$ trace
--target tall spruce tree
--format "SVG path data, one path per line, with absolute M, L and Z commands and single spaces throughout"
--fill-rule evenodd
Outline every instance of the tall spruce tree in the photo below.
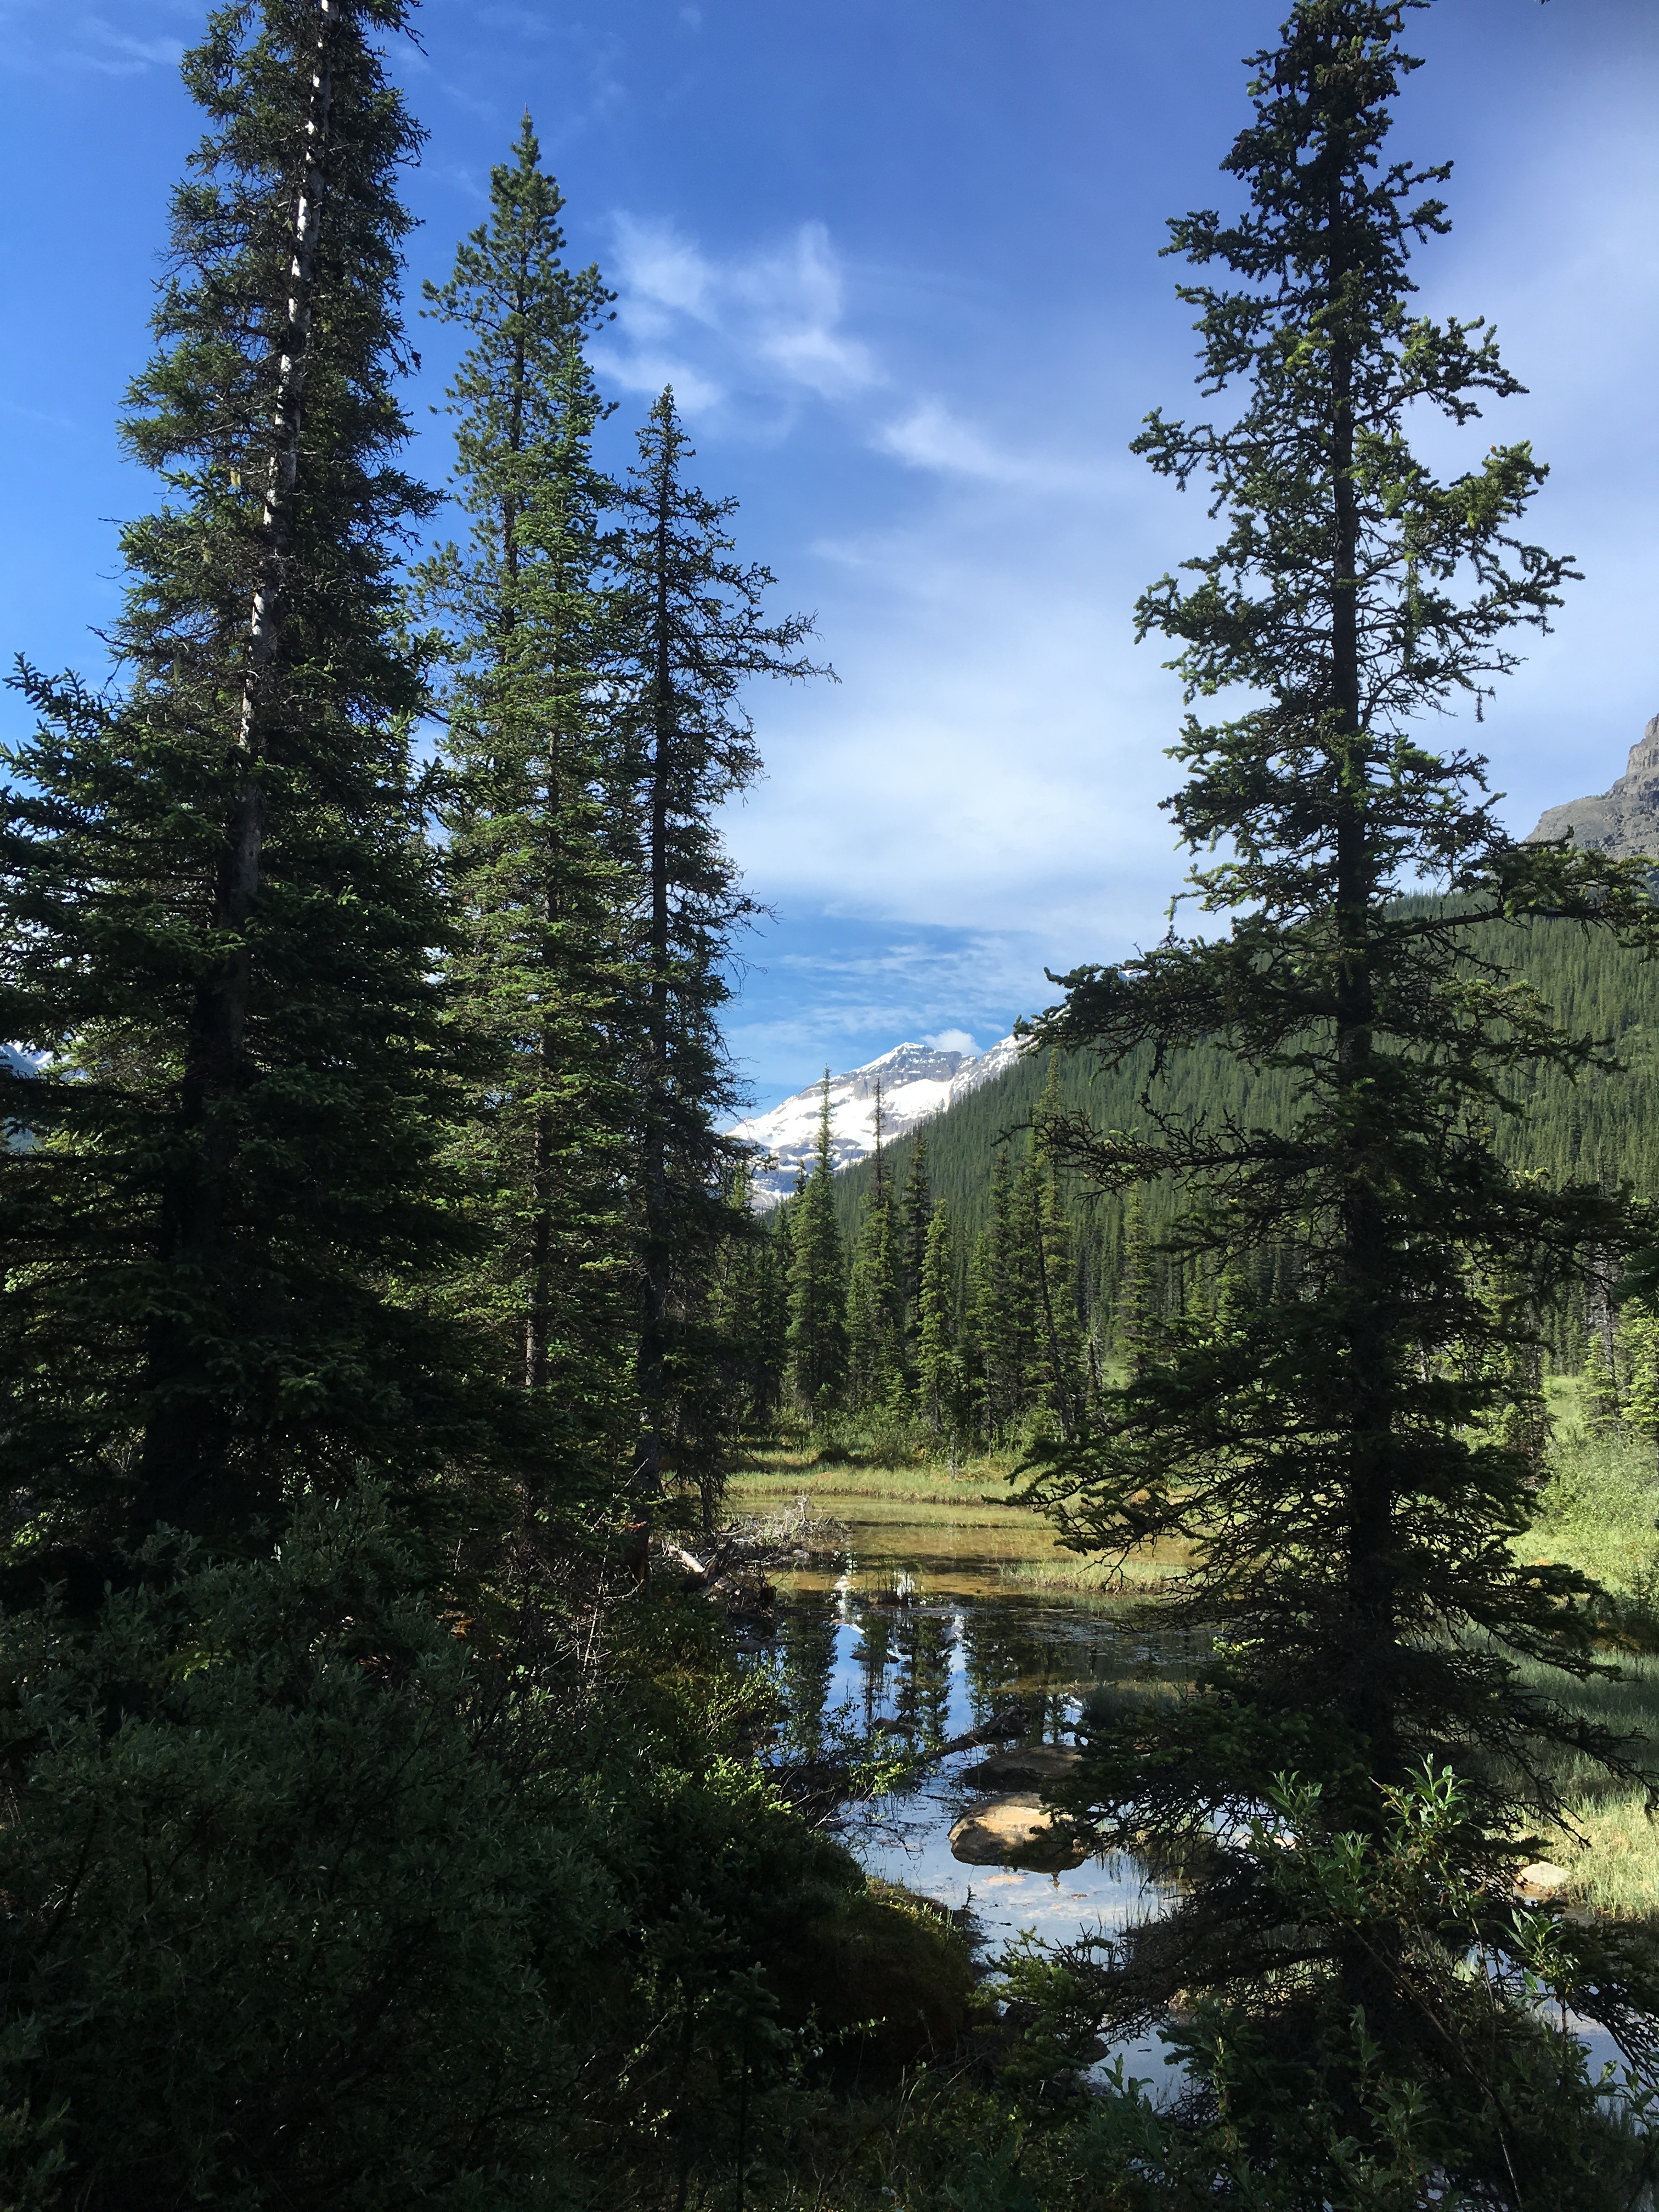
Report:
M 292 1478 L 369 1463 L 410 1476 L 461 1427 L 450 1350 L 422 1311 L 422 1286 L 453 1221 L 433 1159 L 447 1097 L 432 954 L 445 932 L 404 734 L 423 696 L 416 670 L 392 647 L 395 553 L 431 500 L 396 464 L 407 428 L 393 386 L 408 363 L 396 301 L 405 216 L 396 185 L 420 137 L 386 72 L 379 41 L 408 26 L 407 0 L 264 0 L 220 8 L 183 74 L 210 125 L 173 202 L 170 264 L 153 319 L 160 348 L 131 387 L 124 434 L 129 452 L 162 474 L 167 503 L 122 531 L 127 598 L 111 638 L 125 687 L 108 696 L 24 669 L 19 680 L 41 715 L 40 734 L 12 752 L 0 828 L 0 1030 L 49 1057 L 15 1109 L 34 1141 L 0 1154 L 5 1474 L 42 1554 L 79 1527 L 91 1544 L 158 1520 L 222 1536 L 278 1516 Z
M 626 1193 L 631 1093 L 624 1080 L 626 963 L 620 927 L 633 884 L 612 835 L 612 735 L 599 674 L 611 646 L 602 519 L 613 491 L 592 461 L 591 436 L 602 413 L 583 343 L 611 300 L 595 270 L 566 267 L 559 187 L 544 170 L 528 115 L 508 163 L 491 171 L 489 218 L 461 244 L 449 282 L 426 287 L 428 313 L 469 337 L 449 395 L 457 425 L 459 499 L 472 526 L 466 547 L 447 546 L 417 573 L 417 605 L 443 624 L 453 675 L 445 697 L 448 878 L 459 911 L 451 975 L 454 1021 L 492 1048 L 482 1058 L 462 1152 L 492 1231 L 488 1255 L 465 1276 L 460 1295 L 495 1332 L 502 1370 L 589 1443 L 614 1436 L 625 1450 L 633 1389 Z
M 829 1095 L 830 1076 L 826 1068 L 822 1087 L 817 1146 L 812 1169 L 792 1203 L 790 1233 L 789 1316 L 787 1341 L 788 1391 L 797 1409 L 811 1419 L 837 1408 L 847 1374 L 847 1284 L 832 1184 L 833 1162 Z
M 1060 1183 L 1060 1163 L 1048 1133 L 1060 1111 L 1057 1065 L 1052 1059 L 1034 1125 L 1033 1152 L 1018 1180 L 1015 1201 L 1022 1227 L 1021 1248 L 1029 1254 L 1033 1282 L 1031 1349 L 1022 1389 L 1027 1401 L 1050 1417 L 1067 1440 L 1079 1437 L 1086 1421 L 1087 1395 L 1084 1335 L 1078 1308 L 1074 1237 Z
M 950 1217 L 943 1200 L 934 1207 L 926 1239 L 917 1309 L 915 1365 L 917 1401 L 923 1417 L 936 1434 L 954 1436 L 961 1425 L 963 1407 L 963 1380 L 956 1314 L 957 1292 L 955 1262 Z
M 906 1358 L 914 1364 L 920 1321 L 920 1304 L 927 1243 L 933 1214 L 926 1129 L 918 1130 L 913 1139 L 900 1202 L 899 1258 L 902 1297 L 905 1318 Z
M 896 1404 L 902 1397 L 905 1378 L 901 1221 L 884 1142 L 884 1110 L 879 1085 L 874 1100 L 874 1151 L 872 1186 L 853 1255 L 847 1295 L 848 1382 L 849 1401 L 858 1410 L 867 1411 Z
M 995 1444 L 1012 1432 L 1023 1408 L 1024 1365 L 1017 1266 L 1013 1265 L 1018 1235 L 1012 1165 L 1006 1145 L 1000 1145 L 992 1165 L 989 1218 L 975 1242 L 969 1269 L 969 1306 L 963 1346 L 964 1364 L 975 1399 L 980 1427 L 988 1443 Z
M 1140 1188 L 1132 1185 L 1124 1201 L 1121 1264 L 1114 1321 L 1113 1347 L 1129 1380 L 1139 1375 L 1147 1356 L 1155 1322 L 1156 1290 L 1152 1245 Z
M 1424 1760 L 1457 1770 L 1463 1809 L 1449 1863 L 1492 1886 L 1482 1936 L 1496 1960 L 1525 1948 L 1500 1887 L 1513 1832 L 1559 1809 L 1539 1746 L 1627 1768 L 1631 1750 L 1549 1689 L 1595 1672 L 1594 1592 L 1575 1571 L 1516 1557 L 1532 1509 L 1528 1466 L 1490 1421 L 1506 1354 L 1534 1335 L 1534 1305 L 1483 1295 L 1494 1277 L 1547 1301 L 1594 1254 L 1628 1244 L 1630 1217 L 1602 1191 L 1514 1174 L 1494 1149 L 1492 1117 L 1522 1113 L 1540 1073 L 1602 1064 L 1476 940 L 1481 924 L 1556 915 L 1645 944 L 1656 933 L 1640 868 L 1562 846 L 1516 846 L 1491 812 L 1477 757 L 1425 748 L 1411 726 L 1424 712 L 1474 699 L 1514 661 L 1513 626 L 1545 623 L 1567 568 L 1516 530 L 1543 472 L 1525 445 L 1493 446 L 1468 473 L 1442 482 L 1407 442 L 1423 416 L 1462 423 L 1516 388 L 1489 331 L 1413 312 L 1408 249 L 1448 228 L 1432 171 L 1382 156 L 1402 76 L 1404 7 L 1360 0 L 1300 0 L 1274 49 L 1253 58 L 1255 113 L 1223 165 L 1245 194 L 1235 219 L 1200 211 L 1172 224 L 1172 250 L 1243 281 L 1182 288 L 1198 313 L 1206 392 L 1243 386 L 1239 407 L 1221 428 L 1150 418 L 1138 449 L 1177 483 L 1205 477 L 1230 526 L 1221 545 L 1143 597 L 1139 623 L 1175 639 L 1189 698 L 1243 692 L 1235 720 L 1185 723 L 1174 819 L 1200 864 L 1193 895 L 1226 929 L 1169 940 L 1125 966 L 1078 969 L 1041 1034 L 1114 1065 L 1152 1045 L 1146 1134 L 1099 1134 L 1056 1115 L 1051 1140 L 1109 1190 L 1169 1176 L 1183 1196 L 1171 1242 L 1189 1265 L 1247 1274 L 1283 1244 L 1301 1254 L 1301 1295 L 1171 1324 L 1085 1447 L 1050 1452 L 1034 1486 L 1075 1547 L 1114 1554 L 1164 1543 L 1186 1553 L 1183 1583 L 1153 1608 L 1164 1628 L 1222 1632 L 1192 1698 L 1125 1702 L 1093 1735 L 1088 1791 L 1114 1831 L 1200 1848 L 1195 1886 L 1162 1923 L 1131 1942 L 1108 1996 L 1121 2017 L 1157 2011 L 1178 1989 L 1240 1991 L 1277 2018 L 1276 2051 L 1307 2068 L 1359 2009 L 1380 2063 L 1442 2116 L 1448 2171 L 1506 2202 L 1540 2145 L 1520 2089 L 1538 2032 L 1523 2004 L 1465 2038 L 1459 2006 L 1486 2013 L 1455 1957 L 1307 1908 L 1287 1948 L 1285 1896 L 1267 1863 L 1228 1841 L 1238 1807 L 1266 1803 L 1285 1771 L 1319 1786 L 1317 1826 L 1382 1851 L 1396 1794 Z M 1185 1050 L 1218 1046 L 1294 1082 L 1289 1127 L 1182 1123 L 1158 1109 L 1161 1069 Z M 1564 1930 L 1571 2001 L 1628 2041 L 1642 2031 L 1603 1936 Z M 1443 896 L 1402 904 L 1425 881 Z
M 799 679 L 821 672 L 798 650 L 813 626 L 802 616 L 767 623 L 763 602 L 775 579 L 765 567 L 736 562 L 728 527 L 737 501 L 711 499 L 685 480 L 685 465 L 694 456 L 670 389 L 664 391 L 638 437 L 638 461 L 617 494 L 622 522 L 615 546 L 622 628 L 611 667 L 620 701 L 631 829 L 628 857 L 641 884 L 635 920 L 633 1012 L 639 1297 L 637 1380 L 641 1413 L 634 1490 L 642 1510 L 659 1490 L 672 1414 L 673 1356 L 689 1272 L 704 1271 L 732 1218 L 720 1194 L 722 1165 L 734 1156 L 714 1132 L 715 1115 L 735 1097 L 717 1019 L 728 993 L 725 964 L 750 907 L 715 823 L 716 810 L 757 776 L 760 761 L 740 694 L 757 676 Z

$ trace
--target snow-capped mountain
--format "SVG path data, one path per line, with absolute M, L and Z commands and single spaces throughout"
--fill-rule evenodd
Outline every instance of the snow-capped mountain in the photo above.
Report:
M 830 1079 L 830 1094 L 832 1158 L 836 1170 L 853 1164 L 873 1151 L 876 1090 L 880 1087 L 884 1139 L 899 1136 L 1011 1066 L 1019 1052 L 1018 1040 L 1011 1035 L 980 1055 L 941 1050 L 913 1042 L 901 1044 L 863 1066 Z M 764 1114 L 738 1122 L 729 1133 L 757 1146 L 777 1164 L 755 1176 L 756 1202 L 764 1208 L 776 1204 L 793 1189 L 799 1168 L 810 1167 L 817 1140 L 822 1085 L 815 1082 Z

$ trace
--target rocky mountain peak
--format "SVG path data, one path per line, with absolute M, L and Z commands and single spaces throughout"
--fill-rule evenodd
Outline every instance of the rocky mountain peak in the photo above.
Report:
M 916 1081 L 952 1081 L 972 1055 L 962 1052 L 943 1051 L 924 1045 L 907 1042 L 896 1047 L 866 1065 L 836 1079 L 851 1085 L 850 1097 L 859 1100 L 872 1098 L 878 1085 L 885 1096 Z
M 1019 1041 L 1011 1035 L 981 1054 L 942 1050 L 915 1041 L 900 1044 L 867 1063 L 830 1079 L 830 1095 L 832 1159 L 836 1170 L 867 1156 L 874 1148 L 874 1105 L 878 1086 L 882 1095 L 884 1135 L 890 1139 L 902 1135 L 1008 1067 L 1018 1055 Z M 820 1106 L 820 1085 L 814 1082 L 765 1114 L 741 1121 L 728 1133 L 751 1144 L 776 1164 L 755 1174 L 756 1202 L 763 1208 L 776 1204 L 794 1188 L 799 1172 L 810 1167 L 816 1147 Z
M 1546 810 L 1526 842 L 1543 842 L 1571 834 L 1577 845 L 1601 850 L 1619 858 L 1659 854 L 1659 714 L 1647 723 L 1642 738 L 1630 749 L 1626 773 L 1605 793 L 1577 799 Z

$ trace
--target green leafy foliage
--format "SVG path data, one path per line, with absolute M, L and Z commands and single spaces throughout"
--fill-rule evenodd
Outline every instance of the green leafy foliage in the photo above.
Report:
M 1248 1957 L 1166 2034 L 1188 2076 L 1185 2092 L 1163 2112 L 1126 2084 L 1102 2104 L 1093 2129 L 1103 2155 L 1133 2164 L 1158 2204 L 1234 2203 L 1289 2212 L 1340 2205 L 1362 2212 L 1414 2212 L 1421 2205 L 1634 2207 L 1653 2180 L 1655 2152 L 1643 2126 L 1654 2089 L 1590 2074 L 1582 2044 L 1565 2029 L 1564 2010 L 1609 1969 L 1600 1943 L 1548 1914 L 1514 1908 L 1468 1875 L 1463 1832 L 1470 1809 L 1450 1773 L 1425 1771 L 1382 1795 L 1382 1817 L 1362 1832 L 1332 1832 L 1318 1787 L 1281 1776 L 1234 1846 L 1239 1878 L 1260 1885 L 1277 1939 Z M 1334 1926 L 1369 1954 L 1377 1971 L 1372 2007 L 1354 2007 L 1347 1982 L 1321 1962 L 1317 1931 Z M 1617 1970 L 1646 1982 L 1653 1961 L 1640 1953 Z
M 617 1887 L 598 1864 L 593 1808 L 559 1784 L 557 1701 L 513 1695 L 434 1607 L 410 1554 L 367 1498 L 308 1511 L 273 1559 L 221 1565 L 152 1542 L 137 1559 L 137 1579 L 82 1631 L 51 1610 L 6 1620 L 3 1875 L 10 1902 L 4 1952 L 6 2095 L 49 2128 L 63 2155 L 62 2201 L 88 2207 L 292 2203 L 346 2207 L 561 2203 L 572 2092 L 605 1997 L 606 1951 L 625 1924 Z

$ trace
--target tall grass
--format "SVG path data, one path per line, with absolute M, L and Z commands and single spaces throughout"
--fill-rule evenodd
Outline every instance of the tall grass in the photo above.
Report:
M 1524 1560 L 1556 1560 L 1581 1568 L 1622 1602 L 1637 1644 L 1659 1642 L 1655 1611 L 1659 1601 L 1659 1464 L 1650 1442 L 1595 1433 L 1581 1423 L 1573 1395 L 1564 1393 L 1557 1407 L 1556 1441 L 1533 1525 L 1515 1547 Z M 1571 1876 L 1571 1893 L 1583 1905 L 1620 1917 L 1659 1916 L 1659 1830 L 1650 1814 L 1648 1789 L 1610 1776 L 1582 1753 L 1563 1750 L 1545 1759 L 1542 1770 L 1564 1802 L 1570 1825 L 1551 1847 Z M 1630 1753 L 1659 1784 L 1659 1658 L 1650 1650 L 1610 1648 L 1603 1655 L 1619 1674 L 1581 1682 L 1541 1665 L 1526 1665 L 1518 1671 L 1524 1686 L 1547 1694 L 1566 1710 L 1634 1739 Z

